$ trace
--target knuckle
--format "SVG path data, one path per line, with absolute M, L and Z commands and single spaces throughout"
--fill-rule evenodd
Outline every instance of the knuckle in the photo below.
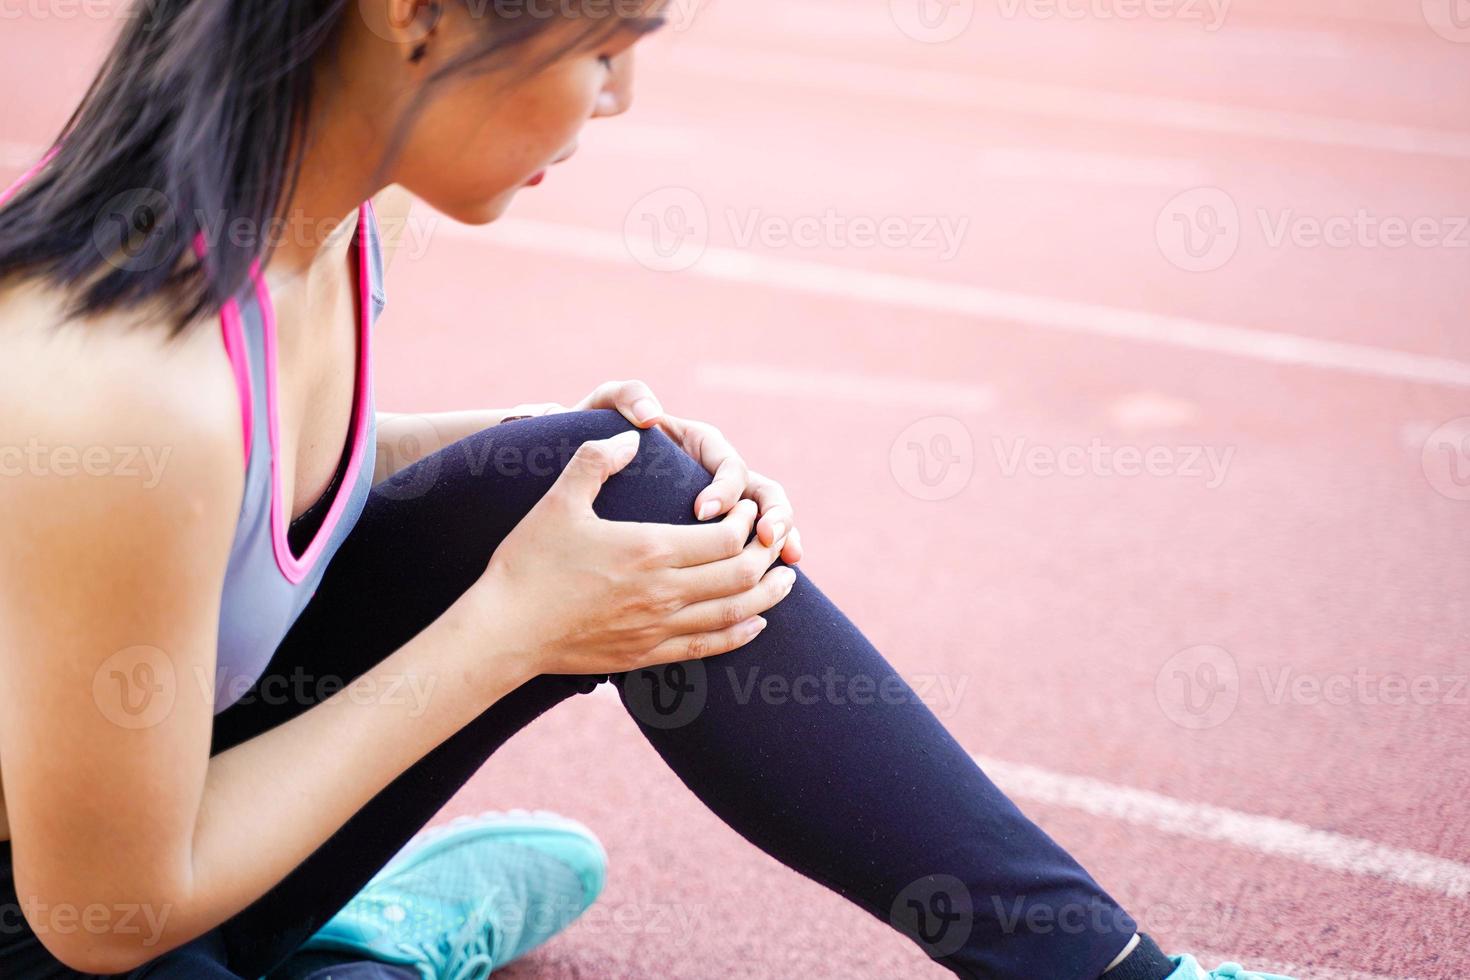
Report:
M 717 615 L 719 625 L 723 627 L 733 627 L 748 617 L 742 603 L 737 600 L 728 600 L 719 605 Z
M 603 466 L 608 460 L 608 455 L 604 447 L 594 442 L 584 442 L 579 446 L 574 455 L 585 463 L 597 466 Z
M 673 555 L 672 547 L 660 536 L 655 534 L 646 534 L 639 537 L 634 547 L 636 557 L 642 560 L 645 564 L 662 566 L 672 563 Z
M 743 562 L 738 569 L 736 577 L 736 586 L 742 590 L 748 590 L 754 588 L 760 583 L 765 571 L 764 562 Z
M 712 655 L 715 651 L 713 640 L 708 634 L 697 634 L 690 637 L 685 645 L 685 652 L 689 659 L 701 659 Z
M 724 557 L 731 558 L 739 556 L 744 549 L 746 533 L 740 527 L 736 527 L 726 533 L 726 538 L 724 542 Z

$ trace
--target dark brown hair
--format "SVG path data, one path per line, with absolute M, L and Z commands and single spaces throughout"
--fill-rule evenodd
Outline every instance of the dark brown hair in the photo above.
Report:
M 264 235 L 242 241 L 219 233 L 222 227 L 267 228 L 297 187 L 301 153 L 311 131 L 315 68 L 320 56 L 336 60 L 345 17 L 359 15 L 359 0 L 138 0 L 86 95 L 58 136 L 54 156 L 0 212 L 0 280 L 23 273 L 76 291 L 76 301 L 65 311 L 67 320 L 138 306 L 162 294 L 176 316 L 169 335 L 216 311 L 248 284 L 253 262 L 268 258 Z M 495 70 L 513 63 L 516 49 L 567 14 L 531 14 L 522 0 L 446 0 L 460 4 L 485 26 L 486 37 L 432 73 L 400 121 L 376 175 L 382 178 L 407 137 L 408 123 L 441 83 L 462 72 Z M 646 29 L 655 21 L 607 14 L 586 17 L 587 28 L 562 49 L 516 72 L 517 79 L 533 74 L 565 53 L 624 28 Z M 193 244 L 201 234 L 209 245 L 203 260 L 195 259 Z

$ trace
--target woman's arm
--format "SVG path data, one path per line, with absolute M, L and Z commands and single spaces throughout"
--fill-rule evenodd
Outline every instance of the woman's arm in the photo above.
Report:
M 400 470 L 443 448 L 511 417 L 544 414 L 550 409 L 564 410 L 562 406 L 549 403 L 502 409 L 467 410 L 422 414 L 377 412 L 377 450 L 374 483 L 387 479 Z
M 239 409 L 224 359 L 194 360 L 180 353 L 169 371 L 144 343 L 91 327 L 84 351 L 20 357 L 0 367 L 0 444 L 40 447 L 0 479 L 0 763 L 21 909 L 71 910 L 77 930 L 38 929 L 38 936 L 62 963 L 86 973 L 124 973 L 228 920 L 282 879 L 390 781 L 524 679 L 495 654 L 499 641 L 477 624 L 472 640 L 459 610 L 451 610 L 365 676 L 382 691 L 407 674 L 432 687 L 433 708 L 365 702 L 350 689 L 276 728 L 211 758 L 210 749 L 220 595 L 243 490 Z M 127 474 L 121 467 L 141 447 L 166 463 L 153 481 Z

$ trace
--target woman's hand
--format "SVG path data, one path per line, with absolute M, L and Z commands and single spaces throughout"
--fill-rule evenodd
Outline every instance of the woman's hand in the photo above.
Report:
M 740 502 L 721 521 L 694 526 L 602 520 L 592 508 L 603 483 L 635 457 L 641 435 L 627 431 L 615 437 L 583 443 L 551 488 L 495 550 L 485 574 L 463 597 L 476 620 L 497 634 L 526 678 L 542 674 L 596 674 L 622 672 L 657 664 L 708 657 L 738 648 L 753 639 L 766 624 L 760 615 L 785 597 L 796 579 L 793 569 L 773 567 L 784 542 L 747 541 L 758 510 L 753 502 Z
M 642 429 L 657 425 L 714 476 L 714 481 L 697 496 L 694 505 L 696 518 L 706 520 L 729 513 L 742 498 L 754 501 L 758 509 L 757 537 L 763 544 L 772 545 L 785 536 L 781 557 L 788 564 L 796 564 L 803 555 L 799 530 L 794 525 L 794 511 L 782 485 L 750 469 L 718 429 L 707 423 L 667 415 L 647 385 L 640 381 L 613 381 L 604 383 L 574 406 L 574 410 L 613 408 Z

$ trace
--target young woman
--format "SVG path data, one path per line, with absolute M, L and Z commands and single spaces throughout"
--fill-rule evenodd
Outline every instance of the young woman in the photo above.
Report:
M 1190 957 L 1166 957 L 1077 863 L 1001 794 L 849 620 L 794 566 L 803 550 L 781 485 L 749 469 L 715 427 L 666 414 L 644 384 L 608 382 L 567 410 L 458 413 L 417 420 L 373 413 L 370 329 L 385 299 L 377 214 L 406 215 L 402 188 L 466 224 L 493 222 L 522 188 L 572 153 L 583 123 L 628 109 L 636 42 L 659 25 L 658 2 L 477 3 L 423 0 L 152 0 L 141 4 L 56 147 L 0 210 L 0 446 L 16 449 L 0 488 L 0 768 L 4 789 L 1 900 L 0 974 L 30 978 L 114 974 L 175 980 L 273 975 L 478 977 L 576 915 L 600 888 L 600 853 L 583 831 L 545 818 L 477 820 L 426 843 L 405 844 L 506 739 L 556 703 L 611 679 L 651 744 L 698 797 L 752 843 L 894 926 L 956 975 L 1024 980 L 1162 980 L 1244 975 L 1232 963 L 1209 975 Z M 798 712 L 729 690 L 702 661 L 716 655 L 739 672 L 861 676 L 908 696 L 860 705 L 838 698 Z M 567 914 L 533 929 L 505 912 L 507 894 L 522 904 L 553 897 Z M 372 484 L 378 449 L 411 436 L 426 450 Z

